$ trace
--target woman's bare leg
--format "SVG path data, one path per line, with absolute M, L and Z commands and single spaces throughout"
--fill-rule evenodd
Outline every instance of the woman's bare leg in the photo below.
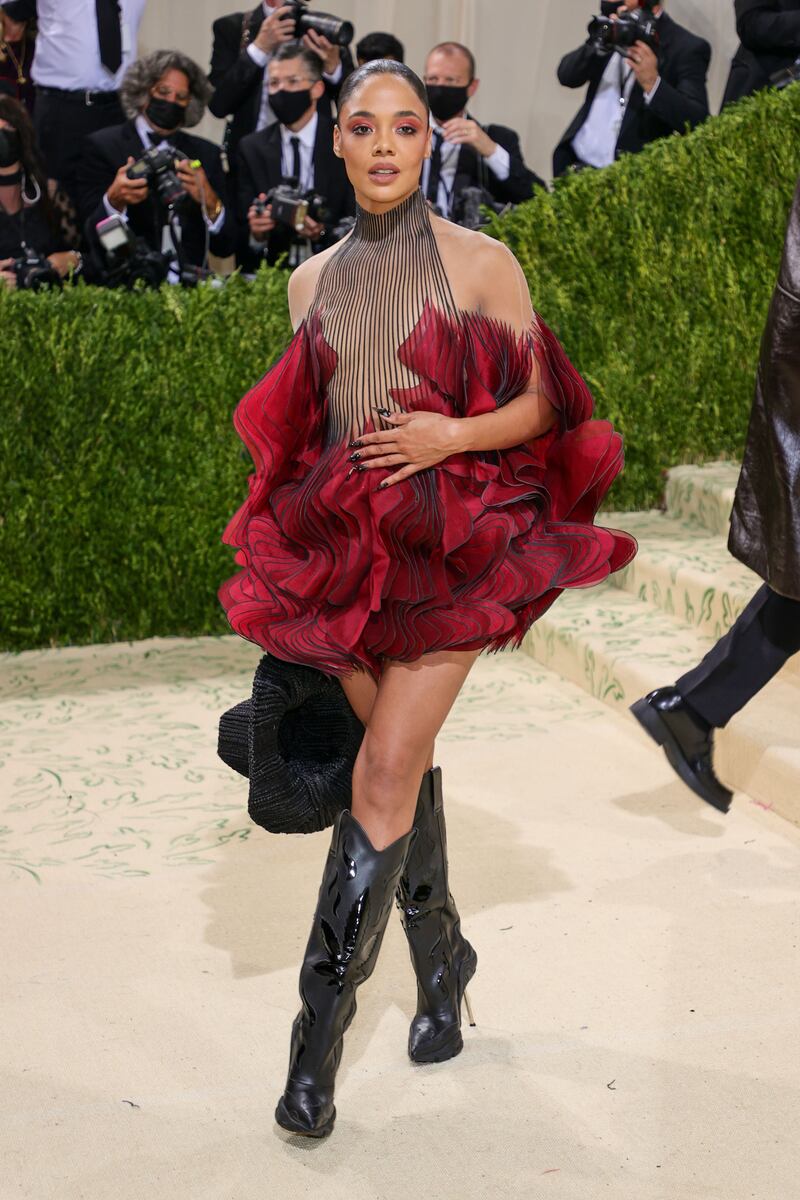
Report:
M 382 849 L 412 828 L 421 778 L 431 761 L 434 741 L 480 651 L 443 651 L 425 655 L 412 663 L 387 662 L 378 686 L 362 745 L 354 767 L 352 813 L 365 829 L 375 849 Z
M 378 685 L 367 671 L 359 670 L 348 676 L 340 677 L 340 682 L 350 706 L 357 717 L 365 727 L 368 725 L 373 706 L 377 695 Z
M 367 671 L 355 671 L 350 676 L 340 677 L 340 682 L 350 705 L 354 713 L 364 726 L 368 726 L 378 690 L 378 684 Z M 424 770 L 429 770 L 433 764 L 434 748 L 433 743 L 430 748 Z

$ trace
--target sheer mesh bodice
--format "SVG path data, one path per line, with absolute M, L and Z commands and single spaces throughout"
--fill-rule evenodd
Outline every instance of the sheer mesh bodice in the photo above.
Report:
M 373 405 L 401 411 L 398 393 L 417 385 L 418 377 L 401 359 L 399 352 L 415 331 L 427 304 L 457 324 L 463 315 L 455 296 L 455 261 L 446 268 L 423 193 L 418 190 L 396 207 L 378 216 L 358 208 L 354 230 L 321 268 L 308 313 L 310 320 L 318 316 L 324 341 L 336 356 L 336 367 L 329 381 L 326 438 L 328 444 L 362 432 L 369 421 L 374 421 Z M 521 296 L 519 281 L 512 280 L 500 317 L 518 333 L 534 320 L 526 287 Z M 462 268 L 468 277 L 471 265 L 467 261 Z

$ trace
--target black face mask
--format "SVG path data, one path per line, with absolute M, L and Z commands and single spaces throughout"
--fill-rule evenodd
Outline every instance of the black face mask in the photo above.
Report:
M 601 0 L 601 16 L 609 17 L 616 14 L 619 8 L 621 7 L 624 0 Z
M 280 123 L 284 125 L 291 125 L 300 119 L 312 104 L 311 89 L 307 88 L 299 91 L 288 91 L 283 89 L 269 95 L 269 105 Z
M 4 168 L 9 167 L 20 161 L 21 151 L 21 142 L 19 134 L 16 129 L 0 129 L 0 168 Z
M 144 112 L 145 115 L 152 125 L 161 130 L 172 132 L 178 129 L 185 123 L 186 109 L 180 104 L 160 98 L 151 98 Z
M 451 119 L 466 108 L 468 97 L 468 90 L 466 86 L 429 85 L 427 89 L 431 110 L 437 122 L 444 123 Z

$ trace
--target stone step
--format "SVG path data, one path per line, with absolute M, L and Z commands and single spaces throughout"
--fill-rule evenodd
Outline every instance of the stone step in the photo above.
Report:
M 701 466 L 687 465 L 675 467 L 668 471 L 665 492 L 666 513 L 675 518 L 706 529 L 709 533 L 727 538 L 731 510 L 741 465 L 736 462 L 716 462 Z
M 668 685 L 702 658 L 717 638 L 680 621 L 629 592 L 608 583 L 593 589 L 565 591 L 553 607 L 533 626 L 523 642 L 523 650 L 540 663 L 622 712 L 634 701 L 656 687 Z M 788 667 L 728 727 L 717 734 L 715 759 L 721 779 L 730 786 L 800 825 L 800 723 L 796 719 L 800 698 L 796 677 Z
M 624 529 L 637 538 L 640 552 L 628 567 L 612 576 L 610 582 L 701 633 L 717 639 L 729 629 L 761 585 L 761 579 L 730 555 L 724 538 L 711 534 L 702 525 L 676 519 L 659 511 L 641 513 L 603 514 L 603 524 Z

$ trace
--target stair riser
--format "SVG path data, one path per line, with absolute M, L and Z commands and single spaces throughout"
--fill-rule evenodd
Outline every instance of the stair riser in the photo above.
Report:
M 688 466 L 674 468 L 668 472 L 668 478 L 665 490 L 665 503 L 669 515 L 701 526 L 713 534 L 727 538 L 730 518 L 739 471 L 738 463 L 719 463 L 700 468 Z
M 613 585 L 634 595 L 644 602 L 679 620 L 699 633 L 717 640 L 727 632 L 747 605 L 760 582 L 756 579 L 751 590 L 734 589 L 714 583 L 713 574 L 703 574 L 698 570 L 686 569 L 667 561 L 658 561 L 649 555 L 647 546 L 641 552 L 629 567 L 613 576 L 610 581 Z

